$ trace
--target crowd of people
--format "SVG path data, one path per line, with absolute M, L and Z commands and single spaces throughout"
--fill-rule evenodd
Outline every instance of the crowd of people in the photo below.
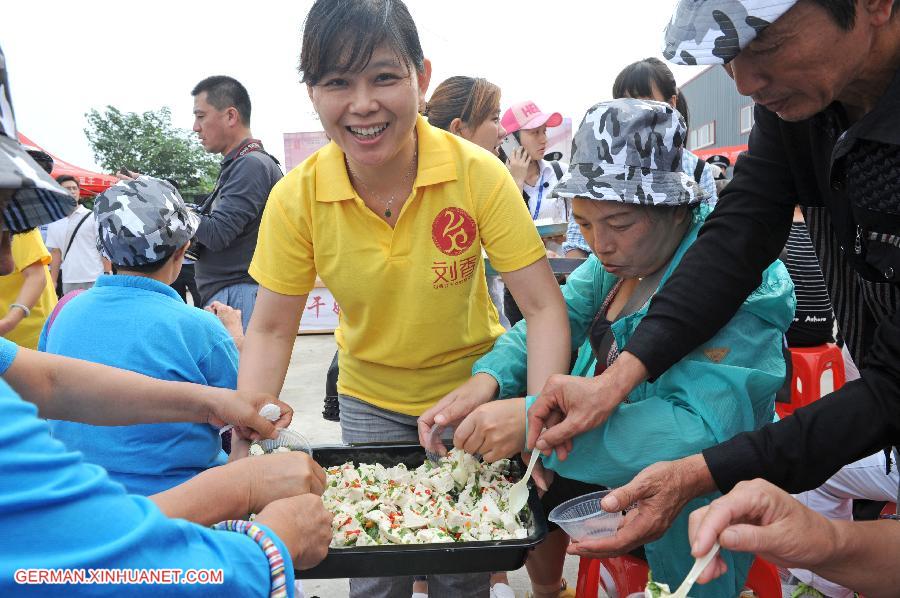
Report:
M 326 481 L 324 469 L 302 451 L 248 457 L 251 442 L 273 437 L 293 420 L 290 406 L 279 400 L 307 297 L 320 278 L 341 306 L 326 412 L 339 421 L 343 443 L 404 442 L 442 454 L 450 444 L 490 461 L 541 451 L 533 476 L 545 513 L 572 497 L 611 487 L 601 507 L 628 513 L 614 536 L 573 541 L 556 525 L 525 561 L 533 598 L 575 597 L 563 574 L 564 557 L 641 554 L 657 580 L 678 587 L 697 558 L 722 545 L 690 594 L 701 598 L 739 595 L 757 555 L 782 568 L 787 593 L 832 598 L 897 595 L 900 530 L 894 520 L 853 521 L 853 499 L 896 501 L 900 492 L 896 445 L 900 443 L 900 144 L 896 119 L 900 88 L 900 0 L 678 0 L 664 39 L 664 58 L 680 65 L 720 64 L 756 106 L 749 148 L 733 165 L 724 155 L 702 160 L 688 150 L 688 106 L 665 62 L 652 57 L 624 66 L 608 94 L 600 93 L 574 131 L 568 164 L 548 152 L 548 132 L 564 120 L 480 77 L 455 76 L 430 89 L 432 69 L 408 9 L 400 0 L 316 0 L 305 19 L 298 70 L 330 143 L 287 173 L 252 134 L 250 93 L 232 76 L 207 76 L 192 89 L 194 128 L 205 151 L 223 156 L 215 190 L 196 206 L 185 203 L 175 182 L 124 170 L 118 183 L 90 200 L 72 176 L 51 177 L 52 157 L 19 145 L 5 59 L 0 51 L 0 336 L 0 518 L 11 539 L 0 548 L 0 594 L 24 592 L 28 572 L 41 568 L 141 570 L 170 568 L 222 570 L 221 585 L 165 587 L 167 593 L 298 596 L 293 571 L 314 567 L 327 555 L 333 521 L 320 500 Z M 349 579 L 350 596 L 515 598 L 505 571 L 437 574 Z M 841 343 L 848 371 L 847 384 L 780 421 L 774 405 L 791 385 L 789 348 Z M 160 594 L 154 585 L 90 586 L 91 592 Z M 552 257 L 581 259 L 574 272 L 553 272 Z M 278 407 L 274 423 L 259 413 L 269 403 Z M 60 586 L 31 588 L 52 595 Z

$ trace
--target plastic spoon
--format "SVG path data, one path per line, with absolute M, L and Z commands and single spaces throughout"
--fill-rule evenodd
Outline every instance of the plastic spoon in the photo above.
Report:
M 443 427 L 435 423 L 432 427 L 429 433 L 429 439 L 428 441 L 429 447 L 434 447 L 436 442 L 442 442 L 441 438 L 441 434 Z M 442 456 L 439 452 L 434 452 L 426 449 L 426 457 L 433 463 L 439 463 Z
M 510 489 L 508 503 L 509 511 L 514 514 L 518 513 L 527 503 L 529 494 L 528 485 L 533 470 L 539 456 L 539 451 L 536 447 L 532 452 L 526 471 L 522 478 Z
M 700 575 L 716 555 L 719 550 L 720 546 L 717 541 L 710 551 L 704 556 L 696 560 L 692 568 L 684 581 L 671 596 L 673 598 L 687 598 L 688 592 L 694 584 Z

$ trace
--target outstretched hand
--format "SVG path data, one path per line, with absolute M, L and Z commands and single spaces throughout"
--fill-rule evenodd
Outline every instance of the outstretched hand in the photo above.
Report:
M 672 462 L 659 462 L 645 468 L 629 484 L 613 490 L 601 501 L 601 509 L 612 512 L 625 510 L 634 505 L 627 513 L 620 528 L 615 535 L 604 538 L 587 540 L 570 544 L 568 552 L 575 555 L 602 558 L 626 553 L 642 545 L 660 538 L 668 529 L 687 503 L 694 498 L 714 490 L 703 456 L 697 455 Z
M 723 549 L 753 553 L 778 566 L 811 569 L 821 563 L 828 553 L 828 549 L 836 545 L 834 526 L 828 519 L 804 506 L 786 492 L 763 480 L 740 482 L 733 490 L 710 504 L 691 513 L 689 524 L 689 533 L 694 557 L 708 551 L 717 539 Z M 718 555 L 697 580 L 701 583 L 706 583 L 724 574 L 728 568 Z

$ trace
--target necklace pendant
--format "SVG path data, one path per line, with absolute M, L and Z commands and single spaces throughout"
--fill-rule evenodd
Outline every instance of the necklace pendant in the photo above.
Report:
M 386 218 L 390 218 L 392 216 L 392 212 L 389 208 L 384 211 L 384 214 Z

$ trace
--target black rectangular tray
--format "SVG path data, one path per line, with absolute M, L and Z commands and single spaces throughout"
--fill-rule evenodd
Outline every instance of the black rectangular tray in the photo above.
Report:
M 295 577 L 309 579 L 403 576 L 416 575 L 468 573 L 516 570 L 524 564 L 528 551 L 544 540 L 547 533 L 547 522 L 535 488 L 532 483 L 528 504 L 530 515 L 527 527 L 531 533 L 523 539 L 450 543 L 331 548 L 323 561 L 313 569 L 295 570 Z M 419 467 L 426 459 L 424 450 L 420 445 L 378 443 L 347 446 L 313 447 L 313 457 L 322 467 L 341 465 L 349 460 L 355 463 L 380 463 L 386 467 L 403 463 L 409 468 Z M 523 471 L 520 462 L 514 460 L 513 467 Z

